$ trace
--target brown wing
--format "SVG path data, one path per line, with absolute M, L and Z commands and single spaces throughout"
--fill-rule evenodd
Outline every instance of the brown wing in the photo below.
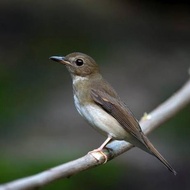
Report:
M 137 120 L 135 118 L 131 112 L 122 101 L 121 101 L 117 98 L 111 96 L 107 93 L 103 91 L 96 90 L 92 90 L 91 92 L 91 96 L 95 103 L 96 103 L 100 106 L 107 112 L 113 116 L 121 125 L 127 132 L 131 134 L 140 141 L 144 144 L 144 141 L 142 135 L 142 131 Z
M 145 135 L 143 133 L 140 127 L 138 122 L 135 118 L 131 112 L 122 101 L 119 100 L 117 96 L 113 96 L 105 91 L 96 90 L 92 90 L 91 93 L 92 98 L 96 104 L 97 104 L 102 107 L 105 111 L 112 115 L 121 125 L 125 130 L 136 138 L 140 143 L 144 145 L 144 149 L 141 145 L 140 147 L 147 152 L 154 155 L 156 157 L 175 175 L 177 174 L 176 172 L 166 160 L 155 148 Z

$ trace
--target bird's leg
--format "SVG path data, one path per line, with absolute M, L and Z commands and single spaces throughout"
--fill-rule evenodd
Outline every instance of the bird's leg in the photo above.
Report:
M 112 139 L 111 135 L 110 137 L 109 135 L 108 137 L 101 146 L 97 149 L 94 150 L 101 151 L 102 151 L 102 150 Z
M 99 148 L 95 149 L 92 151 L 88 152 L 88 154 L 91 154 L 96 160 L 100 160 L 96 157 L 98 156 L 94 156 L 96 155 L 92 153 L 97 153 L 98 152 L 104 156 L 105 160 L 104 164 L 105 163 L 106 163 L 108 159 L 107 155 L 102 151 L 105 146 L 113 139 L 111 138 L 113 137 L 109 136 L 108 137 L 104 142 Z

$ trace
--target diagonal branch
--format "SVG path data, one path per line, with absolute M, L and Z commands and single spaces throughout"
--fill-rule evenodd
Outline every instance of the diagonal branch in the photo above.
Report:
M 102 164 L 105 162 L 105 158 L 102 154 L 98 153 L 91 153 L 93 154 L 88 154 L 80 158 L 58 166 L 47 170 L 35 175 L 16 180 L 2 185 L 0 186 L 0 190 L 27 190 L 36 189 L 56 180 L 62 178 L 67 178 L 82 171 L 89 169 Z M 190 103 L 190 80 L 188 80 L 181 89 L 150 113 L 147 117 L 147 119 L 143 119 L 139 122 L 145 134 L 149 133 L 171 118 L 183 108 Z M 108 149 L 104 149 L 104 154 L 108 155 L 108 161 L 123 153 L 133 147 L 132 145 L 124 141 L 114 141 L 107 145 Z

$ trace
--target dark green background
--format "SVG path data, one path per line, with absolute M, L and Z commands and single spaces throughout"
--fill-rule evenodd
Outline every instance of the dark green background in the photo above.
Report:
M 98 62 L 105 77 L 115 88 L 123 99 L 134 112 L 138 119 L 142 116 L 144 112 L 149 112 L 177 91 L 189 77 L 187 71 L 190 65 L 190 6 L 182 1 L 146 1 L 98 0 L 94 1 L 80 0 L 51 0 L 31 1 L 17 0 L 11 1 L 1 0 L 0 5 L 0 184 L 19 178 L 37 173 L 49 168 L 77 158 L 98 147 L 106 139 L 90 128 L 79 115 L 74 107 L 72 96 L 71 78 L 63 66 L 47 59 L 52 55 L 65 55 L 75 51 L 79 51 L 90 55 Z M 189 106 L 174 118 L 152 133 L 150 137 L 153 143 L 178 172 L 176 178 L 170 173 L 153 157 L 135 148 L 103 166 L 79 174 L 69 179 L 57 181 L 41 189 L 113 189 L 168 189 L 190 189 L 189 179 L 190 173 L 190 108 Z

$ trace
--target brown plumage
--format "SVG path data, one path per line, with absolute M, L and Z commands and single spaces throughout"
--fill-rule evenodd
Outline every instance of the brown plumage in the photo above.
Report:
M 75 105 L 78 111 L 94 128 L 107 137 L 106 141 L 97 149 L 94 151 L 101 151 L 110 141 L 114 139 L 119 140 L 124 140 L 155 156 L 157 158 L 176 176 L 176 172 L 171 166 L 164 158 L 155 148 L 142 131 L 140 126 L 138 122 L 132 113 L 127 107 L 121 100 L 114 89 L 103 79 L 101 75 L 97 64 L 92 58 L 87 55 L 80 53 L 71 53 L 65 57 L 55 56 L 49 58 L 53 60 L 61 63 L 65 65 L 69 71 L 72 77 L 73 83 L 73 89 Z

